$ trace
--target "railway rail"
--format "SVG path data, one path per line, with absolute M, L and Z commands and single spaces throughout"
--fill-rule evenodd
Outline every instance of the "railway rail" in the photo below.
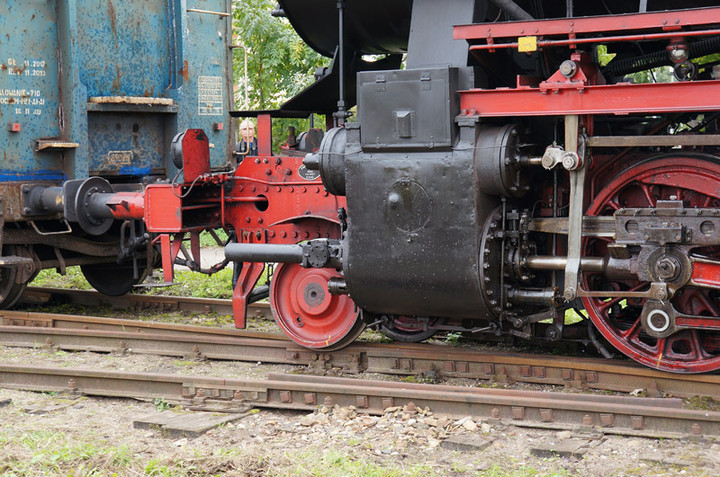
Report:
M 210 359 L 273 363 L 306 366 L 317 372 L 337 367 L 346 373 L 366 372 L 404 376 L 420 376 L 429 380 L 448 378 L 464 378 L 503 383 L 517 382 L 561 386 L 571 389 L 625 392 L 640 390 L 647 396 L 671 396 L 681 398 L 704 396 L 720 401 L 720 375 L 677 375 L 650 369 L 628 361 L 610 361 L 599 359 L 474 350 L 436 345 L 396 343 L 362 343 L 332 352 L 317 352 L 300 347 L 279 334 L 94 317 L 11 311 L 0 311 L 0 345 L 12 347 L 52 347 L 69 351 L 91 351 L 122 354 L 129 353 Z
M 230 412 L 246 410 L 248 405 L 267 408 L 304 410 L 311 411 L 322 405 L 354 406 L 360 412 L 382 414 L 386 409 L 398 406 L 431 408 L 435 413 L 456 417 L 472 415 L 492 423 L 552 429 L 570 429 L 591 435 L 610 434 L 671 438 L 690 437 L 698 439 L 720 437 L 720 412 L 684 409 L 682 400 L 678 399 L 557 393 L 386 382 L 326 377 L 272 374 L 265 380 L 249 380 L 78 369 L 2 365 L 0 369 L 0 381 L 4 387 L 19 389 L 82 395 L 171 400 L 184 402 L 189 408 Z
M 109 306 L 114 309 L 180 311 L 191 313 L 214 313 L 224 315 L 232 315 L 232 300 L 222 299 L 186 297 L 155 295 L 128 294 L 120 296 L 114 296 L 104 295 L 93 290 L 80 290 L 60 288 L 38 287 L 27 287 L 20 300 L 21 303 L 30 304 L 44 304 L 54 301 L 86 306 Z M 252 304 L 248 313 L 248 317 L 272 320 L 269 304 L 260 302 Z

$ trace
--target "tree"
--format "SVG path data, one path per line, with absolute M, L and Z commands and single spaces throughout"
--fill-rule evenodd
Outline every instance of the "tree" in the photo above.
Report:
M 234 58 L 234 73 L 235 83 L 238 87 L 236 93 L 236 105 L 252 109 L 275 109 L 314 80 L 313 74 L 317 67 L 329 61 L 305 45 L 286 19 L 272 17 L 271 12 L 277 3 L 273 0 L 233 0 L 233 30 L 234 42 L 247 48 L 249 84 L 244 85 L 244 56 L 242 48 L 236 48 Z M 243 105 L 245 89 L 247 86 L 249 105 Z

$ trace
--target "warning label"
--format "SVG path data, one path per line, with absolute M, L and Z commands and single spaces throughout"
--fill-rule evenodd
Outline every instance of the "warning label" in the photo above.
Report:
M 223 115 L 223 85 L 222 78 L 218 76 L 198 76 L 198 115 Z

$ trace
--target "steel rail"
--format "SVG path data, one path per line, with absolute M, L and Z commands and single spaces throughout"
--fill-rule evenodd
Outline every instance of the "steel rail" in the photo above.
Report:
M 28 304 L 44 304 L 53 299 L 58 299 L 68 303 L 89 306 L 109 306 L 114 309 L 133 310 L 181 311 L 191 313 L 214 313 L 222 315 L 232 315 L 232 301 L 228 299 L 219 299 L 153 295 L 128 294 L 116 297 L 104 295 L 95 291 L 56 288 L 34 287 L 27 287 L 21 298 L 21 302 Z M 268 303 L 254 303 L 249 306 L 249 318 L 273 319 Z
M 22 311 L 0 310 L 0 325 L 7 326 L 23 326 L 43 328 L 110 330 L 159 333 L 184 334 L 193 335 L 197 334 L 239 337 L 248 336 L 257 338 L 287 340 L 285 336 L 279 333 L 263 333 L 231 328 L 204 327 L 192 325 L 123 319 L 54 313 L 41 313 Z
M 381 414 L 388 408 L 399 406 L 429 407 L 434 413 L 458 418 L 469 415 L 493 423 L 553 429 L 573 429 L 583 432 L 673 438 L 693 436 L 720 437 L 720 412 L 702 410 L 684 409 L 680 399 L 660 399 L 588 394 L 575 394 L 383 382 L 343 378 L 309 377 L 294 375 L 271 375 L 265 380 L 251 380 L 78 369 L 3 365 L 0 369 L 0 386 L 14 389 L 84 395 L 180 401 L 191 408 L 232 411 L 250 405 L 258 407 L 312 411 L 320 406 L 355 406 L 360 413 Z
M 678 397 L 706 396 L 720 401 L 720 376 L 673 374 L 650 369 L 629 361 L 611 361 L 599 359 L 471 350 L 438 345 L 393 343 L 357 343 L 336 352 L 321 352 L 300 347 L 278 334 L 250 332 L 238 330 L 79 316 L 0 311 L 0 344 L 11 347 L 52 347 L 69 351 L 89 351 L 159 355 L 205 359 L 233 360 L 307 366 L 316 371 L 337 368 L 349 373 L 366 372 L 404 376 L 419 376 L 431 380 L 435 378 L 468 378 L 504 383 L 520 382 L 558 386 L 581 390 L 587 389 L 624 392 L 639 390 L 650 396 L 668 395 Z

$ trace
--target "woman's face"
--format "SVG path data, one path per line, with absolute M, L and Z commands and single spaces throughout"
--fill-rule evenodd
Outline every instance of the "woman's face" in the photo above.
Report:
M 253 139 L 255 135 L 255 129 L 253 124 L 249 122 L 242 124 L 240 128 L 241 137 L 245 142 L 250 143 Z

